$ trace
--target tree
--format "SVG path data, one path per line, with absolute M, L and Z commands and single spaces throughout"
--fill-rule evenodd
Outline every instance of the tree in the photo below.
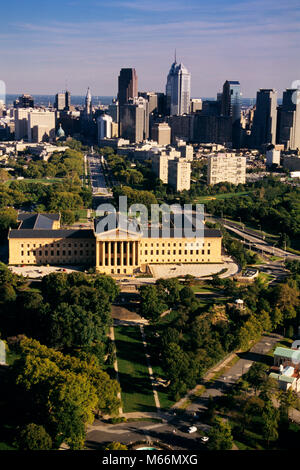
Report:
M 1 168 L 0 171 L 0 183 L 3 183 L 7 181 L 12 178 L 11 176 L 5 169 Z
M 113 451 L 120 450 L 128 450 L 128 448 L 127 446 L 115 441 L 113 442 L 108 444 L 105 448 L 105 450 Z
M 286 391 L 280 391 L 279 396 L 280 408 L 279 406 L 280 420 L 281 427 L 283 427 L 288 428 L 289 416 L 289 412 L 290 408 L 297 406 L 298 402 L 298 398 L 296 393 L 292 390 L 290 389 Z
M 61 211 L 62 223 L 64 225 L 71 225 L 75 223 L 75 216 L 73 211 L 68 209 L 65 209 Z
M 299 305 L 299 291 L 295 282 L 291 281 L 284 284 L 279 284 L 275 289 L 276 306 L 283 312 L 284 319 L 291 319 L 296 317 L 296 312 L 295 308 Z
M 261 416 L 262 411 L 264 407 L 264 401 L 260 399 L 261 398 L 255 396 L 248 399 L 246 401 L 243 407 L 243 411 L 242 430 L 244 434 L 245 429 L 250 425 L 252 421 L 255 416 Z
M 20 432 L 17 438 L 16 442 L 18 449 L 22 451 L 35 450 L 52 450 L 52 440 L 49 434 L 48 434 L 43 426 L 34 423 L 30 423 L 23 428 Z
M 82 361 L 75 357 L 68 356 L 42 345 L 35 340 L 24 338 L 20 344 L 20 359 L 15 362 L 12 370 L 15 377 L 15 381 L 25 395 L 25 404 L 39 416 L 51 436 L 56 448 L 64 441 L 73 449 L 83 449 L 86 425 L 92 423 L 94 419 L 94 411 L 97 410 L 101 413 L 108 414 L 116 413 L 120 403 L 118 396 L 120 388 L 117 382 L 111 379 L 107 373 L 103 372 L 95 362 Z
M 233 443 L 233 439 L 230 426 L 228 422 L 223 420 L 219 418 L 216 418 L 216 423 L 213 427 L 209 434 L 209 438 L 208 447 L 209 450 L 231 450 Z
M 10 227 L 14 228 L 17 227 L 17 211 L 10 207 L 9 208 L 1 209 L 0 212 L 0 234 L 1 236 L 1 232 L 6 232 Z
M 279 412 L 272 404 L 271 400 L 268 400 L 265 404 L 262 415 L 262 423 L 263 421 L 262 429 L 263 435 L 267 441 L 267 444 L 269 448 L 270 440 L 276 440 L 278 437 L 278 430 Z
M 254 363 L 245 376 L 245 378 L 248 382 L 254 389 L 256 395 L 257 391 L 265 381 L 267 377 L 266 372 L 264 365 L 256 362 L 257 363 Z
M 142 317 L 148 320 L 153 323 L 157 322 L 161 314 L 168 308 L 159 295 L 156 286 L 150 285 L 144 285 L 139 288 L 141 298 L 140 307 L 140 313 Z

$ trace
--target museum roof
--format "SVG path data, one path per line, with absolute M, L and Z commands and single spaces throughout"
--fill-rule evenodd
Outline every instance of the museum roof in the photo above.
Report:
M 38 239 L 42 238 L 49 239 L 53 238 L 54 239 L 58 238 L 83 239 L 95 239 L 93 230 L 89 229 L 77 229 L 73 230 L 69 229 L 48 230 L 38 229 L 40 230 L 32 229 L 13 229 L 9 231 L 8 239 L 27 239 L 34 238 Z

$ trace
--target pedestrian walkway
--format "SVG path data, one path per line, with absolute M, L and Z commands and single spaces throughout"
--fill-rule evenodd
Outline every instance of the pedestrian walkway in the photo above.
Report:
M 144 331 L 144 327 L 141 323 L 140 325 L 140 329 L 145 350 L 145 354 L 150 378 L 153 391 L 154 399 L 156 407 L 159 412 L 160 408 L 160 403 L 157 391 L 155 387 L 154 380 L 153 371 L 150 362 L 150 356 L 147 351 L 147 344 L 145 335 Z
M 115 372 L 116 372 L 116 379 L 120 385 L 118 368 L 118 364 L 116 354 L 115 355 L 114 360 L 114 364 L 113 364 Z M 114 332 L 114 328 L 113 325 L 110 329 L 110 338 L 112 341 L 114 346 L 114 350 L 116 351 L 115 338 Z M 119 414 L 121 415 L 123 414 L 123 410 L 121 406 L 119 409 Z M 121 394 L 119 391 L 118 396 L 118 397 L 121 401 Z

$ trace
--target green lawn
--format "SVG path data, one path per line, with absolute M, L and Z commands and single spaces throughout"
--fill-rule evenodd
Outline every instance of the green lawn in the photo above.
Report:
M 117 358 L 119 373 L 119 377 L 121 388 L 121 394 L 124 412 L 129 412 L 156 411 L 152 387 L 146 362 L 145 352 L 139 326 L 118 326 L 114 328 L 117 354 Z
M 214 199 L 219 200 L 230 198 L 237 196 L 245 196 L 251 192 L 251 190 L 247 190 L 249 191 L 236 192 L 232 193 L 227 193 L 215 194 L 198 197 L 194 202 L 199 204 L 207 202 Z
M 21 180 L 15 180 L 17 179 L 7 181 L 6 184 L 10 185 L 13 181 L 17 181 L 29 183 L 35 183 L 48 184 L 52 184 L 58 182 L 63 182 L 63 178 L 60 178 L 55 177 L 51 178 L 40 178 L 42 179 L 34 178 L 36 179 L 25 178 Z
M 159 377 L 165 379 L 165 374 L 162 368 L 159 363 L 157 355 L 157 349 L 153 348 L 152 341 L 150 336 L 150 332 L 152 328 L 151 326 L 145 326 L 144 329 L 147 340 L 148 346 L 148 350 L 151 357 L 150 359 L 154 377 Z M 168 397 L 168 388 L 160 387 L 157 389 L 161 408 L 164 409 L 168 409 L 176 402 Z M 163 326 L 165 327 L 177 318 L 178 312 L 173 310 L 171 313 L 162 318 L 159 322 L 159 327 Z

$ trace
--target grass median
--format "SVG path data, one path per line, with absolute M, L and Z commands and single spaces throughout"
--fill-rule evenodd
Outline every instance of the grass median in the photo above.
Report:
M 143 344 L 139 326 L 122 326 L 114 327 L 118 366 L 119 372 L 119 377 L 121 388 L 121 394 L 123 405 L 123 412 L 155 412 L 156 410 L 151 382 L 145 356 L 145 349 Z

